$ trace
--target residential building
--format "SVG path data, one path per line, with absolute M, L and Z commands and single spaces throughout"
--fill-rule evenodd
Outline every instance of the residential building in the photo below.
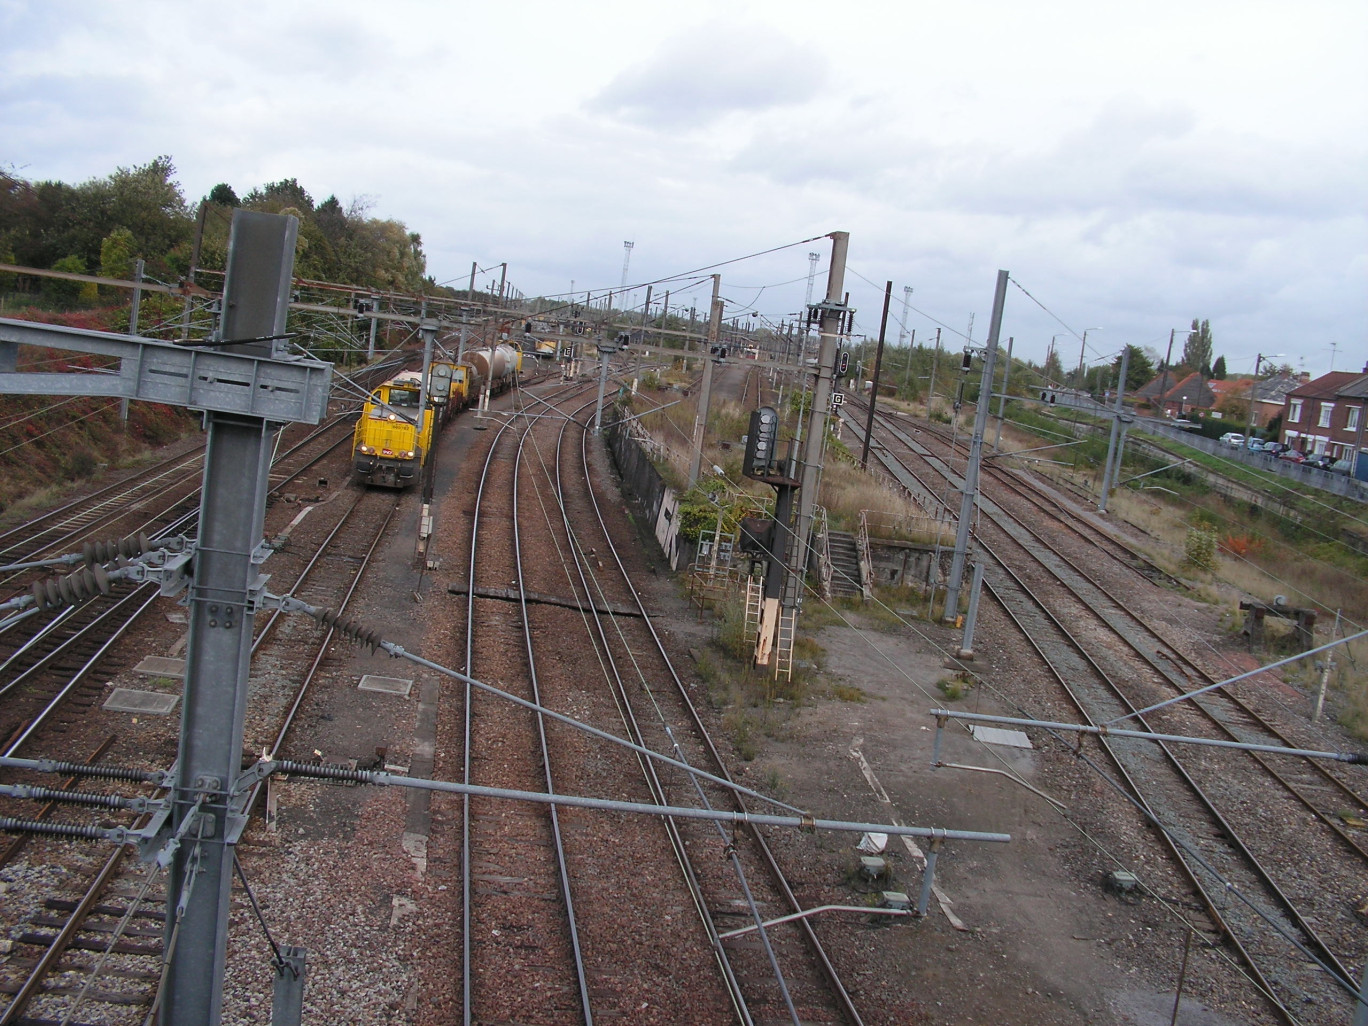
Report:
M 1285 395 L 1281 441 L 1307 454 L 1327 453 L 1337 459 L 1348 458 L 1363 442 L 1363 423 L 1368 387 L 1368 365 L 1361 372 L 1332 372 L 1297 386 Z

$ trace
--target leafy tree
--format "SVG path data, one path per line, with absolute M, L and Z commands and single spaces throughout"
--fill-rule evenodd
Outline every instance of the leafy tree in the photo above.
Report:
M 12 247 L 2 234 L 0 237 L 0 263 L 7 264 L 16 264 L 16 257 Z M 13 288 L 18 277 L 12 273 L 6 272 L 0 272 L 0 290 L 7 290 Z
M 1191 331 L 1184 345 L 1182 360 L 1186 366 L 1200 371 L 1206 378 L 1211 376 L 1210 364 L 1213 348 L 1213 343 L 1209 320 L 1200 320 L 1193 318 Z
M 1134 345 L 1126 345 L 1129 356 L 1125 386 L 1126 393 L 1133 393 L 1153 379 L 1156 374 L 1154 364 L 1144 349 Z M 1118 355 L 1113 364 L 1113 379 L 1119 377 L 1122 357 Z
M 131 276 L 136 255 L 136 242 L 131 231 L 122 225 L 113 229 L 102 241 L 100 251 L 100 276 L 114 278 L 127 278 Z
M 162 155 L 145 165 L 132 168 L 117 168 L 108 181 L 108 200 L 106 232 L 116 225 L 130 226 L 146 259 L 170 266 L 174 261 L 170 255 L 179 247 L 188 245 L 192 236 L 190 214 L 179 185 L 174 179 L 175 169 L 170 157 Z
M 1217 380 L 1225 380 L 1227 376 L 1227 367 L 1224 355 L 1217 357 L 1217 358 L 1211 369 L 1211 377 Z
M 92 283 L 88 283 L 54 278 L 45 280 L 44 289 L 47 294 L 61 303 L 72 304 L 81 301 L 91 301 L 97 297 L 96 286 Z M 72 254 L 55 261 L 52 268 L 57 271 L 84 275 L 88 269 L 85 261 L 80 255 Z
M 218 183 L 211 190 L 207 198 L 208 202 L 222 206 L 235 207 L 241 206 L 241 202 L 232 187 L 226 183 Z
M 1043 376 L 1047 381 L 1057 383 L 1063 380 L 1064 373 L 1058 351 L 1051 349 L 1048 354 L 1043 369 Z
M 280 212 L 286 208 L 293 208 L 313 214 L 315 204 L 308 192 L 299 184 L 294 177 L 267 184 L 248 193 L 242 200 L 241 205 L 250 209 L 274 213 Z

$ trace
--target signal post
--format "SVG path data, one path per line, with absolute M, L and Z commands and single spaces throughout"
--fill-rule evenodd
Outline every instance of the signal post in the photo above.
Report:
M 787 572 L 786 559 L 788 552 L 794 494 L 800 483 L 793 475 L 792 454 L 781 462 L 776 459 L 779 416 L 774 407 L 762 407 L 751 414 L 743 467 L 743 475 L 772 485 L 776 490 L 775 517 L 762 539 L 762 545 L 768 557 L 762 595 L 761 611 L 754 660 L 756 667 L 769 665 L 781 612 L 781 597 Z

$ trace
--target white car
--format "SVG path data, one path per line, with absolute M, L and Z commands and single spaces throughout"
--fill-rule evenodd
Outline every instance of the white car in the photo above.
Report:
M 1242 433 L 1229 432 L 1221 436 L 1220 443 L 1233 448 L 1240 448 L 1244 445 L 1245 437 Z

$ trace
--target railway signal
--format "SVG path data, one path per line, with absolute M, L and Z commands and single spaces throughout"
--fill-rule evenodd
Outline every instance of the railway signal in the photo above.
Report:
M 743 464 L 743 472 L 747 477 L 763 479 L 770 474 L 775 457 L 779 419 L 777 411 L 771 407 L 762 407 L 751 414 L 745 457 Z

